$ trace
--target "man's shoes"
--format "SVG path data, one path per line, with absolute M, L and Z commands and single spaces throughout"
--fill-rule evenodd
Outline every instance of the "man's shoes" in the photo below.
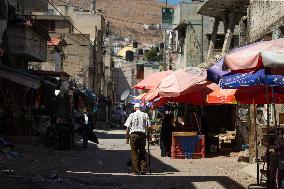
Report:
M 145 172 L 141 172 L 138 174 L 142 175 L 146 175 L 146 173 Z

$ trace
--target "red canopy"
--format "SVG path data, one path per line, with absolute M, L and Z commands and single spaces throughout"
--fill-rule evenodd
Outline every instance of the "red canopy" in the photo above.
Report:
M 150 90 L 157 87 L 163 79 L 167 77 L 168 76 L 173 73 L 170 69 L 169 71 L 164 71 L 155 73 L 146 78 L 133 87 L 134 88 L 139 89 L 143 89 Z
M 252 87 L 244 87 L 237 89 L 218 89 L 208 95 L 207 100 L 208 104 L 235 104 L 238 102 L 241 104 L 254 104 L 252 103 L 259 104 L 266 104 L 267 102 L 266 95 L 266 91 L 264 86 L 256 86 Z M 275 99 L 274 97 L 275 103 L 279 103 L 279 104 L 284 102 L 284 95 L 283 93 L 279 93 L 283 89 L 279 88 L 276 88 Z M 269 103 L 273 102 L 272 92 L 270 88 L 268 95 L 269 99 Z
M 166 104 L 168 102 L 175 102 L 189 104 L 198 105 L 202 105 L 207 104 L 207 95 L 208 95 L 215 90 L 216 90 L 220 89 L 218 85 L 214 83 L 206 82 L 207 83 L 200 84 L 196 84 L 196 85 L 192 87 L 190 91 L 179 96 L 173 97 L 160 97 L 155 103 L 154 101 L 154 105 L 159 106 Z
M 144 100 L 148 101 L 152 101 L 157 98 L 159 97 L 172 98 L 184 98 L 181 96 L 186 95 L 191 91 L 197 89 L 193 86 L 199 87 L 197 86 L 203 85 L 207 86 L 209 84 L 206 80 L 207 74 L 205 70 L 199 68 L 193 67 L 191 68 L 187 68 L 178 70 L 174 72 L 170 75 L 161 81 L 158 87 L 151 90 L 148 93 L 144 98 Z
M 206 70 L 194 67 L 190 68 L 187 68 L 175 71 L 170 75 L 161 81 L 161 82 L 157 89 L 160 97 L 176 97 L 189 92 L 195 84 L 203 84 L 207 82 L 206 79 L 207 75 Z
M 214 91 L 207 96 L 207 101 L 208 103 L 217 104 L 235 104 L 237 103 L 235 94 L 236 94 L 237 89 L 219 89 Z

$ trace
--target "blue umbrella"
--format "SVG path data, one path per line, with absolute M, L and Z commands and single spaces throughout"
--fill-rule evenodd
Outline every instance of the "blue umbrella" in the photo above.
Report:
M 261 70 L 245 73 L 230 73 L 223 76 L 220 83 L 221 88 L 237 88 L 245 86 L 265 85 L 279 87 L 284 86 L 284 76 L 280 75 L 272 75 L 268 73 L 265 73 L 265 69 L 261 69 Z
M 131 102 L 131 104 L 141 103 L 141 100 L 136 99 L 132 99 Z
M 256 72 L 242 73 L 237 73 L 233 74 L 233 73 L 225 75 L 221 80 L 220 83 L 221 88 L 238 88 L 244 86 L 253 86 L 262 84 L 261 81 L 261 76 L 264 76 L 265 78 L 264 70 L 260 70 Z
M 208 68 L 207 73 L 207 80 L 215 83 L 219 84 L 219 83 L 223 76 L 229 73 L 229 71 L 223 70 L 224 59 L 221 59 L 221 60 L 212 66 Z

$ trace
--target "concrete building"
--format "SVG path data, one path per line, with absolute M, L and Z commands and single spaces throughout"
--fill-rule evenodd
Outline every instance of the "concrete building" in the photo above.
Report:
M 76 83 L 85 86 L 90 89 L 92 89 L 92 83 L 94 79 L 92 79 L 92 75 L 90 72 L 91 67 L 93 67 L 94 61 L 93 46 L 89 39 L 91 37 L 88 35 L 84 35 L 73 33 L 74 29 L 73 27 L 71 18 L 67 17 L 63 18 L 62 16 L 54 15 L 37 15 L 38 22 L 48 30 L 51 37 L 51 42 L 48 43 L 48 61 L 40 65 L 39 69 L 43 70 L 54 71 L 58 72 L 63 71 L 69 74 Z
M 214 24 L 212 28 L 213 29 L 210 37 L 210 41 L 207 55 L 207 59 L 211 57 L 215 47 L 218 43 L 217 39 L 220 22 L 223 22 L 224 34 L 224 40 L 222 41 L 222 45 L 221 56 L 225 55 L 231 48 L 239 45 L 238 39 L 234 42 L 235 38 L 239 35 L 238 26 L 243 17 L 247 15 L 247 9 L 249 5 L 249 0 L 245 0 L 241 1 L 237 0 L 229 0 L 231 1 L 223 0 L 208 0 L 203 4 L 198 13 L 202 15 L 214 18 Z
M 33 11 L 47 11 L 47 4 L 44 0 L 36 1 L 29 0 L 23 1 L 10 0 L 6 1 L 2 0 L 0 3 L 0 45 L 8 51 L 10 55 L 9 62 L 10 66 L 17 68 L 27 68 L 28 62 L 31 61 L 43 62 L 46 58 L 46 42 L 49 38 L 48 32 L 38 24 L 36 18 L 32 14 Z M 26 15 L 30 15 L 32 16 L 24 16 Z
M 283 20 L 284 14 L 283 10 L 284 8 L 284 2 L 282 1 L 275 1 L 261 0 L 263 1 L 255 0 L 250 0 L 250 5 L 248 9 L 247 24 L 247 29 L 248 39 L 251 43 L 252 42 L 260 40 L 269 40 L 278 38 L 283 37 L 284 31 L 284 18 Z
M 173 65 L 175 69 L 181 69 L 181 68 L 198 66 L 205 61 L 212 58 L 216 55 L 220 54 L 223 46 L 224 38 L 225 40 L 224 28 L 216 26 L 215 46 L 210 48 L 210 53 L 208 53 L 211 37 L 212 39 L 212 32 L 214 24 L 214 18 L 208 16 L 204 16 L 198 13 L 199 9 L 204 5 L 204 1 L 199 1 L 181 2 L 176 6 L 175 11 L 173 25 L 174 30 L 175 34 L 169 33 L 168 37 L 169 37 L 168 43 L 169 47 L 173 45 L 173 49 L 177 54 L 177 59 L 175 65 Z M 238 45 L 238 35 L 234 35 L 230 47 Z
M 35 95 L 38 90 L 44 83 L 43 79 L 28 72 L 28 63 L 32 61 L 41 63 L 46 61 L 47 43 L 50 39 L 48 31 L 39 25 L 33 13 L 35 11 L 48 11 L 47 1 L 43 0 L 0 0 L 0 131 L 2 135 L 32 136 L 32 131 L 34 116 L 33 112 Z
M 131 96 L 139 95 L 139 91 L 136 90 L 132 87 L 142 80 L 137 78 L 137 64 L 140 63 L 140 64 L 143 62 L 129 62 L 125 60 L 119 59 L 114 59 L 114 64 L 115 70 L 114 72 L 115 90 L 116 97 L 118 102 L 120 101 L 120 97 L 124 91 L 129 90 Z M 154 73 L 159 72 L 160 70 L 158 66 L 154 67 L 151 63 L 151 66 L 144 63 L 144 67 L 143 74 L 145 79 L 147 77 Z M 130 97 L 129 100 L 131 100 Z
M 104 39 L 106 31 L 106 22 L 104 16 L 101 12 L 95 10 L 96 6 L 95 5 L 95 1 L 89 2 L 89 7 L 82 7 L 83 3 L 79 6 L 63 3 L 60 1 L 54 1 L 56 7 L 60 12 L 56 11 L 52 6 L 49 6 L 49 12 L 54 15 L 59 15 L 59 12 L 71 20 L 71 22 L 75 27 L 72 32 L 76 34 L 88 34 L 89 38 L 93 43 L 95 62 L 90 66 L 90 70 L 92 70 L 93 74 L 90 74 L 90 80 L 89 87 L 98 95 L 102 94 L 106 96 L 104 93 L 105 79 L 105 67 L 104 69 L 105 64 L 104 60 L 110 60 L 110 58 L 105 58 L 105 56 L 109 56 L 111 53 L 105 53 L 107 49 L 105 49 L 104 43 Z M 106 64 L 110 64 L 109 62 Z
M 58 1 L 54 1 L 56 9 L 52 6 L 49 6 L 48 13 L 43 14 L 41 13 L 37 16 L 45 27 L 49 29 L 50 34 L 53 40 L 49 44 L 49 63 L 45 64 L 41 69 L 49 69 L 57 71 L 61 68 L 70 75 L 75 82 L 86 87 L 95 93 L 98 97 L 98 121 L 108 122 L 110 111 L 114 99 L 114 88 L 112 75 L 113 71 L 112 55 L 110 46 L 111 42 L 106 33 L 107 26 L 103 14 L 95 11 L 95 6 L 91 9 L 86 10 L 72 4 L 64 3 Z
M 104 45 L 104 38 L 106 30 L 106 24 L 102 13 L 93 10 L 83 11 L 78 7 L 67 4 L 57 3 L 56 8 L 59 12 L 50 5 L 46 14 L 38 14 L 37 17 L 45 27 L 49 29 L 50 35 L 54 40 L 59 39 L 55 45 L 51 42 L 49 50 L 54 51 L 54 46 L 57 46 L 59 40 L 66 42 L 66 46 L 63 46 L 61 57 L 63 57 L 63 70 L 70 74 L 75 81 L 87 87 L 93 91 L 98 95 L 106 96 L 107 90 L 105 89 L 106 83 L 106 77 L 111 77 L 105 75 L 105 66 L 109 66 L 110 62 L 106 63 L 105 61 L 111 61 L 110 53 L 106 53 L 106 49 Z M 44 69 L 50 69 L 55 70 L 55 62 L 53 61 L 53 66 L 46 64 Z M 56 53 L 49 53 L 52 58 L 50 60 L 55 60 Z

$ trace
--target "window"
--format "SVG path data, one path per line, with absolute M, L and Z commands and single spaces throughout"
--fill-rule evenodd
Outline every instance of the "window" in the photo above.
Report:
M 55 31 L 55 21 L 53 20 L 51 21 L 49 21 L 49 31 Z
M 44 20 L 40 21 L 40 23 L 44 28 L 50 32 L 55 32 L 55 21 L 53 20 Z
M 216 37 L 215 45 L 214 46 L 214 50 L 218 51 L 221 50 L 222 50 L 225 38 L 225 34 L 218 34 Z M 239 45 L 239 39 L 237 35 L 234 35 L 231 41 L 230 48 L 231 49 Z M 207 38 L 209 43 L 210 43 L 211 37 L 212 35 L 211 34 L 207 34 Z
M 55 14 L 54 9 L 48 9 L 47 15 L 54 15 Z

